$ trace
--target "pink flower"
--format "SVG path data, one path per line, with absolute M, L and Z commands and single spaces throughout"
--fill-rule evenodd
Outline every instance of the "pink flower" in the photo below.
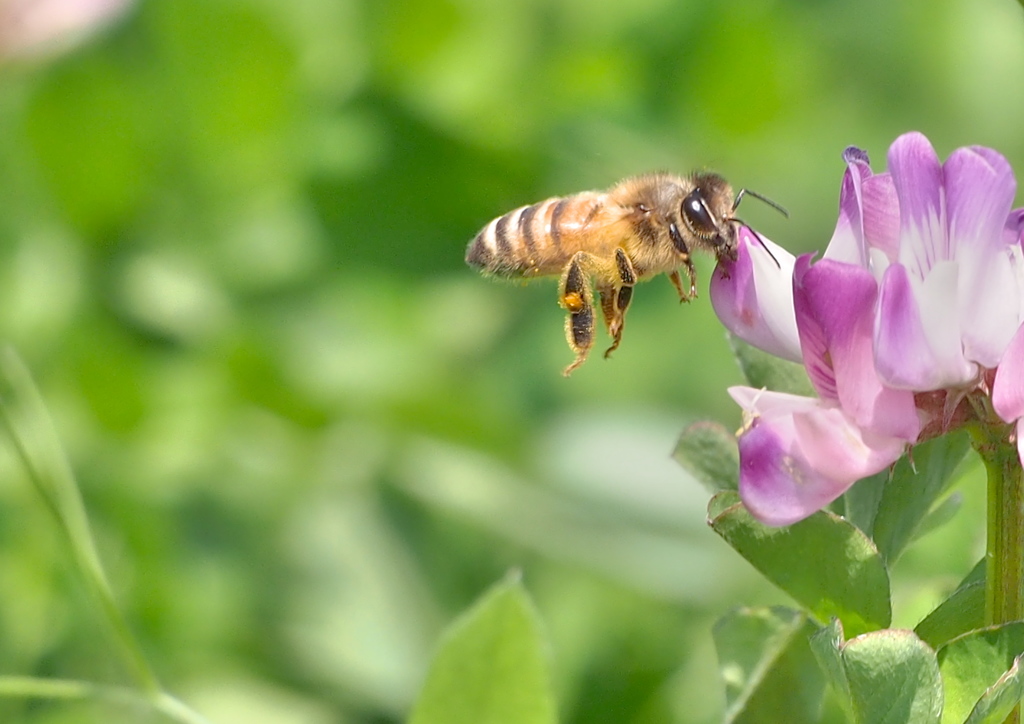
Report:
M 980 406 L 961 405 L 969 396 L 990 394 L 999 418 L 985 423 L 1015 422 L 1024 416 L 1024 269 L 1021 245 L 1024 211 L 1009 211 L 1017 188 L 1013 173 L 1003 157 L 988 148 L 960 148 L 942 165 L 924 135 L 912 133 L 899 137 L 889 150 L 889 173 L 873 174 L 863 151 L 847 149 L 838 223 L 822 260 L 812 264 L 809 254 L 773 273 L 757 270 L 767 253 L 741 233 L 737 261 L 716 271 L 710 295 L 721 320 L 739 337 L 774 354 L 792 359 L 795 342 L 818 397 L 779 400 L 777 394 L 738 389 L 729 391 L 745 411 L 746 423 L 739 439 L 741 459 L 740 492 L 752 513 L 766 523 L 780 525 L 800 520 L 835 499 L 859 479 L 889 467 L 913 442 L 942 432 Z M 796 332 L 769 320 L 783 319 L 791 307 Z
M 0 58 L 29 57 L 46 55 L 73 45 L 87 35 L 102 27 L 120 14 L 130 5 L 132 0 L 0 0 Z

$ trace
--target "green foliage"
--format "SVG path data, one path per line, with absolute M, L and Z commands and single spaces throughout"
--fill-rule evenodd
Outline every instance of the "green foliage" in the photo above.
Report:
M 781 596 L 704 526 L 706 500 L 689 477 L 716 490 L 735 489 L 735 450 L 727 433 L 741 422 L 724 389 L 750 377 L 806 390 L 806 380 L 737 364 L 706 299 L 711 260 L 697 258 L 699 299 L 683 307 L 660 278 L 638 286 L 621 348 L 606 362 L 597 354 L 567 382 L 558 373 L 570 359 L 552 284 L 503 285 L 479 278 L 462 263 L 465 244 L 487 220 L 519 205 L 652 170 L 712 169 L 787 206 L 791 220 L 751 203 L 743 218 L 795 253 L 823 247 L 833 230 L 844 146 L 855 142 L 880 159 L 895 134 L 920 127 L 943 149 L 976 142 L 998 147 L 1020 168 L 1024 99 L 1006 89 L 1024 85 L 1018 18 L 997 2 L 753 3 L 388 0 L 178 0 L 138 3 L 107 27 L 59 53 L 0 66 L 0 338 L 17 349 L 35 380 L 67 462 L 51 491 L 63 518 L 41 503 L 12 447 L 0 447 L 0 666 L 0 720 L 30 724 L 138 720 L 145 711 L 174 712 L 172 702 L 133 699 L 138 674 L 117 650 L 74 557 L 103 562 L 108 601 L 161 683 L 214 722 L 382 724 L 403 721 L 413 706 L 443 625 L 508 568 L 522 568 L 550 639 L 552 685 L 565 724 L 707 724 L 723 720 L 725 699 L 707 632 L 713 620 L 741 600 L 778 604 Z M 941 612 L 926 640 L 941 641 L 970 629 L 972 618 L 939 605 L 976 557 L 976 490 L 962 485 L 963 510 L 938 535 L 922 535 L 954 508 L 942 482 L 929 477 L 917 514 L 906 519 L 866 506 L 883 557 L 907 575 L 892 578 L 894 605 Z M 810 622 L 749 655 L 765 668 L 728 701 L 736 721 L 771 720 L 784 684 L 811 679 L 799 641 Z M 716 422 L 689 428 L 676 453 L 689 461 L 687 477 L 668 458 L 681 428 L 704 417 Z
M 826 721 L 830 715 L 820 702 L 825 678 L 847 721 L 868 724 L 884 722 L 1002 722 L 1022 698 L 1018 661 L 1024 646 L 1015 623 L 996 630 L 981 629 L 985 618 L 985 568 L 982 562 L 918 624 L 914 632 L 889 628 L 891 613 L 890 568 L 906 547 L 925 534 L 950 523 L 961 506 L 961 498 L 947 494 L 958 478 L 970 446 L 965 433 L 946 435 L 920 445 L 891 469 L 857 483 L 837 503 L 845 518 L 824 510 L 786 528 L 769 528 L 752 519 L 734 491 L 718 492 L 709 503 L 709 525 L 755 568 L 798 603 L 803 609 L 740 609 L 720 619 L 714 632 L 727 693 L 726 721 Z M 685 432 L 675 454 L 682 464 L 710 488 L 728 488 L 728 479 L 715 466 L 735 459 L 735 450 L 713 426 L 696 425 Z M 787 384 L 788 363 L 750 355 L 749 348 L 737 348 L 737 359 L 751 383 Z M 815 658 L 818 666 L 810 670 L 806 664 Z
M 942 682 L 935 653 L 910 631 L 890 630 L 876 631 L 843 642 L 843 628 L 837 621 L 812 636 L 811 645 L 834 690 L 838 693 L 851 720 L 856 724 L 929 724 L 938 722 L 943 710 Z
M 543 724 L 556 722 L 554 699 L 550 689 L 546 648 L 535 609 L 515 574 L 496 586 L 449 628 L 442 637 L 440 647 L 431 664 L 422 693 L 413 709 L 409 724 Z
M 847 518 L 872 538 L 887 562 L 894 561 L 908 544 L 919 534 L 939 526 L 957 512 L 957 499 L 946 498 L 937 508 L 937 502 L 955 480 L 958 467 L 970 449 L 968 436 L 964 430 L 922 443 L 914 447 L 910 455 L 900 459 L 893 468 L 858 482 L 844 497 Z
M 724 490 L 735 490 L 738 486 L 738 471 L 739 457 L 734 435 L 730 434 L 723 426 L 710 422 L 699 422 L 691 425 L 684 430 L 677 443 L 673 456 L 678 462 L 712 493 Z
M 720 668 L 725 685 L 726 701 L 725 721 L 749 724 L 776 722 L 783 718 L 794 724 L 819 721 L 825 689 L 825 680 L 812 655 L 807 641 L 817 628 L 801 612 L 779 607 L 768 609 L 739 608 L 718 620 L 713 630 Z
M 813 387 L 803 366 L 799 364 L 778 358 L 753 346 L 734 336 L 730 336 L 730 343 L 737 362 L 749 386 L 759 389 L 764 388 L 774 391 L 806 396 L 816 396 Z
M 1024 649 L 1024 623 L 1016 622 L 1001 626 L 973 631 L 945 644 L 938 652 L 938 659 L 943 681 L 946 702 L 942 720 L 944 724 L 951 722 L 965 722 L 969 724 L 1004 721 L 1012 709 L 1024 696 L 1024 684 L 1019 667 L 1021 654 Z
M 798 523 L 786 528 L 771 528 L 756 521 L 743 506 L 735 493 L 722 493 L 715 496 L 709 505 L 709 525 L 767 578 L 805 607 L 823 623 L 836 616 L 855 635 L 888 626 L 891 615 L 888 573 L 876 547 L 859 529 L 835 515 L 821 511 Z

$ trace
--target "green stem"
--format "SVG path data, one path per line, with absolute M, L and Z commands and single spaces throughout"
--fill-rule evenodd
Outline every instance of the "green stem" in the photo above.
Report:
M 155 699 L 162 688 L 115 601 L 96 551 L 84 512 L 84 506 L 78 496 L 77 486 L 71 481 L 54 481 L 53 477 L 65 477 L 59 474 L 51 476 L 38 465 L 21 434 L 18 423 L 13 420 L 6 404 L 0 403 L 0 425 L 5 431 L 30 480 L 53 515 L 88 591 L 114 633 L 114 639 L 129 669 L 135 677 L 141 689 Z
M 1024 474 L 1016 446 L 1005 437 L 979 439 L 976 435 L 975 446 L 984 461 L 988 483 L 987 513 L 986 592 L 986 625 L 995 626 L 1024 619 Z M 1020 720 L 1019 708 L 1015 708 L 1004 724 L 1017 724 Z
M 978 447 L 986 468 L 988 480 L 988 518 L 986 572 L 987 587 L 986 596 L 986 624 L 997 625 L 1024 618 L 1024 530 L 1024 473 L 1015 447 L 1004 442 Z
M 0 675 L 0 697 L 60 699 L 105 699 L 145 706 L 180 724 L 208 724 L 206 719 L 162 688 L 140 645 L 118 606 L 100 560 L 79 488 L 61 447 L 50 417 L 26 367 L 12 350 L 0 347 L 0 431 L 6 432 L 16 455 L 24 467 L 28 477 L 55 520 L 89 592 L 112 631 L 121 656 L 138 684 L 136 689 L 103 685 L 89 682 Z
M 44 679 L 22 676 L 0 676 L 0 698 L 39 699 L 73 701 L 90 701 L 103 700 L 143 708 L 152 708 L 179 724 L 209 724 L 207 719 L 168 694 L 162 693 L 153 698 L 131 688 L 103 685 L 85 681 L 60 679 Z

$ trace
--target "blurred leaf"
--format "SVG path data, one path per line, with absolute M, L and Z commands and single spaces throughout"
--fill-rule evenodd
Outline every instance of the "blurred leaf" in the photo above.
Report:
M 144 107 L 133 94 L 139 91 L 132 70 L 101 56 L 62 66 L 42 83 L 30 100 L 24 119 L 26 139 L 36 158 L 39 170 L 65 219 L 80 232 L 107 243 L 117 238 L 112 233 L 148 199 L 154 184 L 152 149 L 150 140 L 146 135 L 140 112 Z
M 946 702 L 942 720 L 945 723 L 1002 721 L 1019 699 L 1023 690 L 1018 658 L 1024 649 L 1024 622 L 1013 622 L 1002 626 L 971 632 L 946 644 L 938 652 L 938 659 L 945 687 Z
M 942 681 L 935 653 L 910 631 L 890 629 L 868 633 L 843 642 L 843 628 L 835 621 L 812 638 L 811 647 L 837 693 L 844 701 L 847 710 L 856 724 L 928 724 L 938 721 L 943 709 Z
M 808 645 L 808 639 L 818 628 L 801 612 L 781 607 L 767 608 L 739 608 L 718 620 L 712 632 L 726 689 L 725 722 L 774 724 L 783 715 L 792 724 L 818 722 L 825 682 Z
M 745 342 L 734 335 L 730 335 L 729 339 L 736 359 L 749 385 L 757 389 L 765 388 L 775 391 L 807 396 L 817 396 L 802 365 L 778 358 Z
M 537 613 L 516 575 L 498 584 L 446 631 L 410 720 L 411 724 L 539 724 L 556 721 L 555 706 L 549 680 L 544 642 Z
M 848 631 L 857 634 L 886 627 L 891 617 L 888 574 L 883 561 L 877 550 L 861 531 L 847 521 L 833 514 L 821 511 L 798 523 L 784 528 L 771 528 L 755 520 L 732 492 L 723 492 L 713 498 L 709 507 L 710 526 L 756 568 L 823 622 L 837 616 Z
M 177 152 L 187 151 L 194 169 L 215 183 L 222 182 L 234 193 L 281 177 L 289 168 L 275 139 L 287 131 L 291 118 L 295 54 L 280 23 L 273 16 L 245 3 L 216 3 L 180 0 L 174 3 L 142 4 L 141 12 L 154 29 L 157 59 L 172 80 L 161 99 L 165 114 L 153 120 L 153 125 L 171 137 L 167 140 Z M 177 146 L 185 141 L 186 150 Z
M 157 678 L 117 603 L 99 555 L 80 489 L 62 447 L 44 402 L 28 370 L 18 355 L 11 348 L 1 348 L 0 353 L 0 423 L 28 477 L 52 516 L 55 528 L 68 545 L 68 550 L 89 594 L 110 630 L 123 662 L 142 690 L 152 694 L 160 690 Z
M 735 436 L 731 434 L 720 424 L 708 421 L 701 421 L 691 425 L 681 434 L 673 455 L 676 461 L 689 472 L 712 493 L 724 490 L 736 490 L 738 486 L 739 459 Z
M 984 581 L 962 585 L 915 627 L 915 633 L 933 648 L 937 648 L 956 637 L 973 630 L 981 628 L 985 622 L 985 588 Z
M 918 526 L 913 536 L 914 541 L 949 523 L 960 511 L 963 506 L 963 495 L 959 493 L 954 493 L 940 502 L 930 510 Z
M 937 500 L 948 488 L 955 478 L 955 472 L 971 447 L 966 432 L 961 431 L 943 436 L 915 446 L 910 456 L 905 456 L 898 461 L 891 472 L 886 470 L 857 483 L 846 495 L 848 518 L 873 539 L 886 562 L 893 562 L 913 539 L 949 519 L 956 509 L 956 502 L 933 508 Z

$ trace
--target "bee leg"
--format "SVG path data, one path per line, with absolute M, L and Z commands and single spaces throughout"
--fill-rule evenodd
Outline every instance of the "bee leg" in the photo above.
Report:
M 697 296 L 696 281 L 696 272 L 691 261 L 687 260 L 686 264 L 688 279 L 690 283 L 690 288 L 688 293 L 684 288 L 678 270 L 674 270 L 668 275 L 680 298 L 680 302 L 688 302 Z
M 617 248 L 615 256 L 615 269 L 617 277 L 617 284 L 607 293 L 602 289 L 601 300 L 609 333 L 613 339 L 613 343 L 606 351 L 604 357 L 608 358 L 613 351 L 619 346 L 624 326 L 624 317 L 632 298 L 633 288 L 636 282 L 636 274 L 631 261 L 622 248 Z
M 576 252 L 564 270 L 560 283 L 559 292 L 560 305 L 568 311 L 565 328 L 567 341 L 570 347 L 576 354 L 576 358 L 562 373 L 567 376 L 584 362 L 594 341 L 594 319 L 593 298 L 588 274 L 584 267 L 589 257 L 583 252 Z
M 679 295 L 681 303 L 685 302 L 689 302 L 689 297 L 683 288 L 680 276 L 678 270 L 673 270 L 668 276 L 674 287 Z
M 685 266 L 690 284 L 689 294 L 684 294 L 678 273 L 674 272 L 669 276 L 680 295 L 681 301 L 689 301 L 697 296 L 696 281 L 696 271 L 688 248 L 678 229 L 675 224 L 670 224 L 669 231 L 674 246 L 680 255 L 681 259 Z

